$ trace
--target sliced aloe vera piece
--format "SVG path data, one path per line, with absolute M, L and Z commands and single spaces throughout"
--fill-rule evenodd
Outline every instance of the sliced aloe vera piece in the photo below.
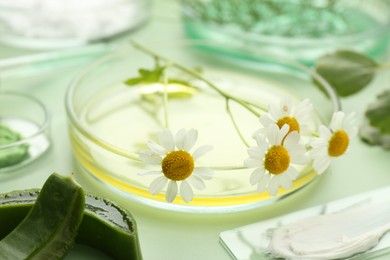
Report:
M 79 227 L 78 234 L 76 238 L 76 243 L 87 245 L 97 249 L 105 253 L 109 256 L 115 259 L 142 259 L 139 242 L 136 223 L 132 216 L 128 211 L 121 208 L 106 199 L 102 199 L 90 194 L 85 194 L 85 209 L 83 219 Z M 39 190 L 22 190 L 0 195 L 0 239 L 11 232 L 26 215 L 34 203 L 36 198 L 39 194 Z M 7 223 L 7 225 L 2 225 L 1 223 Z
M 6 236 L 0 242 L 0 259 L 10 259 L 14 260 L 21 259 L 59 259 L 63 258 L 73 245 L 77 232 L 83 216 L 85 201 L 85 197 L 82 188 L 78 185 L 69 177 L 63 177 L 57 174 L 52 174 L 46 181 L 34 204 L 19 224 Z M 7 226 L 8 222 L 2 222 L 0 226 Z M 0 212 L 0 216 L 8 213 Z M 15 211 L 11 216 L 16 214 Z

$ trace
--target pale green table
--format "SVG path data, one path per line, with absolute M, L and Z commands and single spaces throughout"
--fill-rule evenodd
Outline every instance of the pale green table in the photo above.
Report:
M 352 142 L 350 152 L 341 159 L 335 161 L 330 171 L 305 188 L 274 205 L 237 213 L 201 215 L 171 212 L 152 208 L 125 200 L 101 186 L 90 177 L 81 175 L 77 177 L 86 190 L 108 198 L 118 203 L 131 211 L 137 221 L 142 252 L 145 260 L 164 259 L 175 260 L 190 259 L 229 259 L 230 257 L 219 243 L 219 232 L 266 219 L 354 194 L 390 185 L 390 151 L 385 151 L 379 147 L 371 147 L 356 139 Z M 80 68 L 82 64 L 65 69 L 55 70 L 51 73 L 25 78 L 11 78 L 3 80 L 1 88 L 31 93 L 46 103 L 52 114 L 51 132 L 52 138 L 52 146 L 46 155 L 28 166 L 16 172 L 0 175 L 0 192 L 5 192 L 22 189 L 40 187 L 49 175 L 53 172 L 67 174 L 75 170 L 72 154 L 69 143 L 64 105 L 64 96 L 70 80 Z M 141 42 L 152 40 L 174 42 L 185 37 L 181 24 L 178 2 L 173 0 L 155 1 L 150 21 L 144 26 L 113 41 L 118 42 L 123 42 L 132 37 Z M 367 104 L 372 101 L 377 93 L 383 88 L 390 85 L 390 76 L 382 75 L 373 85 L 356 95 L 341 101 L 346 111 L 357 111 L 360 121 Z M 31 52 L 30 51 L 0 46 L 0 58 L 16 56 Z M 86 256 L 84 249 L 79 249 L 70 255 L 68 259 L 97 259 L 96 256 Z

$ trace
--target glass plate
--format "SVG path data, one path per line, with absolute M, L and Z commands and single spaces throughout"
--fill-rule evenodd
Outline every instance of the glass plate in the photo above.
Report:
M 225 231 L 220 234 L 220 242 L 234 259 L 262 259 L 277 260 L 269 252 L 268 248 L 272 235 L 273 230 L 284 225 L 310 217 L 346 211 L 350 210 L 354 208 L 362 207 L 374 204 L 388 203 L 388 199 L 390 191 L 390 187 L 386 187 L 355 195 L 324 204 L 291 213 L 278 217 Z M 377 244 L 362 254 L 358 254 L 348 259 L 355 260 L 372 259 L 376 259 L 380 256 L 387 255 L 390 251 L 390 234 L 385 234 Z
M 66 105 L 69 122 L 69 132 L 73 150 L 80 172 L 92 175 L 100 181 L 124 196 L 154 207 L 178 211 L 209 213 L 244 210 L 272 203 L 310 183 L 317 176 L 310 165 L 299 168 L 299 176 L 293 183 L 292 188 L 287 190 L 280 188 L 276 196 L 271 196 L 266 192 L 259 194 L 249 181 L 252 170 L 243 167 L 243 162 L 247 157 L 246 147 L 240 138 L 226 110 L 226 99 L 203 83 L 193 79 L 181 71 L 171 70 L 167 72 L 170 79 L 180 79 L 196 85 L 195 89 L 172 83 L 176 87 L 169 88 L 167 108 L 169 112 L 167 118 L 163 104 L 164 94 L 161 93 L 161 84 L 137 85 L 130 87 L 123 83 L 128 79 L 139 77 L 139 69 L 152 69 L 157 61 L 150 55 L 131 45 L 119 49 L 97 61 L 86 68 L 74 79 L 67 92 Z M 200 68 L 203 76 L 228 93 L 250 101 L 265 109 L 269 102 L 279 102 L 280 97 L 289 96 L 295 103 L 305 98 L 310 98 L 315 108 L 313 126 L 328 122 L 333 112 L 339 109 L 337 97 L 328 85 L 316 74 L 301 64 L 268 54 L 258 52 L 253 54 L 267 62 L 260 63 L 239 63 L 233 59 L 226 59 L 212 51 L 217 47 L 211 43 L 197 42 L 191 42 L 173 46 L 166 46 L 162 43 L 146 43 L 148 49 L 162 56 L 187 68 Z M 182 128 L 196 128 L 199 132 L 198 146 L 210 144 L 214 147 L 213 151 L 198 160 L 201 165 L 213 168 L 215 172 L 213 179 L 206 182 L 206 189 L 199 191 L 194 189 L 194 199 L 187 204 L 179 195 L 172 204 L 165 201 L 165 192 L 152 196 L 147 189 L 155 177 L 151 176 L 140 176 L 140 173 L 153 170 L 138 159 L 139 152 L 147 148 L 146 143 L 165 127 L 165 120 L 169 120 L 169 127 L 175 132 Z M 252 133 L 260 127 L 259 120 L 241 106 L 231 102 L 230 109 L 245 140 L 252 142 Z M 323 83 L 325 90 L 331 98 L 329 99 L 313 85 L 312 77 Z

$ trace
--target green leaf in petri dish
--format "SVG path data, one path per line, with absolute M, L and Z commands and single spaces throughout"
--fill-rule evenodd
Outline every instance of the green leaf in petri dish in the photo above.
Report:
M 355 94 L 367 86 L 372 81 L 379 66 L 373 59 L 357 52 L 346 50 L 340 50 L 333 53 L 322 56 L 317 61 L 315 67 L 315 71 L 325 79 L 335 90 L 339 96 L 346 97 Z M 322 87 L 314 80 L 317 86 Z
M 28 148 L 29 148 L 28 144 L 22 144 L 15 146 L 1 148 L 1 147 L 15 143 L 22 140 L 22 136 L 7 126 L 0 124 L 0 168 L 11 166 L 19 163 L 24 160 L 28 157 Z

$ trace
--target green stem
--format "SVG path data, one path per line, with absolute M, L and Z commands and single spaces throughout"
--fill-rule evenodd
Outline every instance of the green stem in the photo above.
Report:
M 167 72 L 164 72 L 163 77 L 164 92 L 163 93 L 163 106 L 164 110 L 165 124 L 165 128 L 169 129 L 169 121 L 168 104 L 168 79 Z
M 243 143 L 248 147 L 250 146 L 246 140 L 244 138 L 238 126 L 237 122 L 236 122 L 230 109 L 229 99 L 226 99 L 226 110 L 232 122 L 235 129 Z
M 257 117 L 261 115 L 252 107 L 256 107 L 256 105 L 244 100 L 237 97 L 231 95 L 222 90 L 212 82 L 205 78 L 198 72 L 194 70 L 187 68 L 184 66 L 180 64 L 176 63 L 172 61 L 167 58 L 161 56 L 139 44 L 133 41 L 131 43 L 135 48 L 145 52 L 149 54 L 155 58 L 166 61 L 169 64 L 173 67 L 175 67 L 200 80 L 201 80 L 207 84 L 208 86 L 227 99 L 230 99 L 236 102 L 241 105 Z

